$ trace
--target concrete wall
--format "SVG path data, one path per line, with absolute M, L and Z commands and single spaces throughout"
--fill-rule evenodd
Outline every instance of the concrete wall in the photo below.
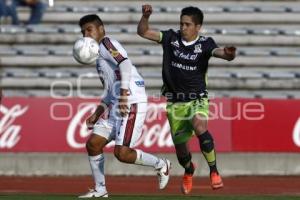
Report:
M 82 153 L 58 153 L 54 154 L 44 153 L 0 153 L 0 175 L 20 175 L 24 176 L 39 175 L 90 175 L 90 170 L 87 155 Z M 244 175 L 300 175 L 300 154 L 294 153 L 218 153 L 218 167 L 223 176 Z M 145 167 L 120 163 L 112 154 L 106 154 L 105 168 L 106 174 L 113 175 L 156 175 L 153 169 L 149 167 Z M 198 176 L 205 176 L 209 173 L 207 165 L 201 154 L 197 154 L 193 153 L 193 159 L 198 167 L 195 173 Z M 171 171 L 172 175 L 182 175 L 183 171 L 177 161 L 175 154 L 160 154 L 157 156 L 164 156 L 171 160 L 173 164 Z

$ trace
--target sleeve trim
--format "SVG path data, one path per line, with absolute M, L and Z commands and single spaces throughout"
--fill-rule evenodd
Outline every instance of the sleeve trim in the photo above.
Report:
M 103 41 L 103 44 L 104 46 L 110 54 L 116 61 L 119 64 L 126 59 L 128 58 L 124 58 L 121 54 L 112 43 L 109 38 L 105 37 L 102 41 Z
M 161 43 L 163 36 L 163 34 L 160 30 L 159 35 L 159 41 L 157 42 Z
M 219 48 L 218 47 L 214 48 L 211 52 L 211 56 L 214 56 L 214 52 Z

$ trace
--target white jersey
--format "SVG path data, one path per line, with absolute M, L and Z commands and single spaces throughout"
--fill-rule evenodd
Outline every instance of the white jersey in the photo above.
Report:
M 102 100 L 107 104 L 113 104 L 117 103 L 120 95 L 120 84 L 121 78 L 119 64 L 123 62 L 124 60 L 129 59 L 125 50 L 118 41 L 115 40 L 108 37 L 104 37 L 99 46 L 100 48 L 99 57 L 96 62 L 97 64 L 97 70 L 100 76 L 102 82 L 105 89 L 105 93 Z M 130 104 L 143 102 L 147 102 L 147 98 L 145 90 L 144 80 L 138 72 L 135 66 L 131 64 L 131 65 L 127 67 L 131 67 L 131 75 L 129 83 L 129 87 L 128 102 Z

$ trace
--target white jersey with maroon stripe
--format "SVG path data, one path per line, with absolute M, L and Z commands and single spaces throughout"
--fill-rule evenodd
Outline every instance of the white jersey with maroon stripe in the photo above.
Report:
M 120 84 L 121 78 L 119 64 L 123 62 L 124 60 L 129 59 L 125 50 L 118 41 L 115 40 L 108 37 L 105 37 L 100 44 L 99 57 L 97 60 L 97 69 L 106 92 L 103 96 L 103 101 L 108 104 L 112 103 L 113 104 L 117 103 L 119 98 L 120 90 Z M 137 71 L 136 67 L 132 64 L 127 67 L 131 67 L 131 75 L 129 85 L 128 104 L 143 102 L 147 102 L 147 97 L 145 92 L 145 88 L 144 81 L 140 74 Z

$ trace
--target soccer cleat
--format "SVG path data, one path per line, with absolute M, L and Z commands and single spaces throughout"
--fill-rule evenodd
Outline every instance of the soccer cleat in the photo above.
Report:
M 157 170 L 159 172 L 157 172 L 159 184 L 159 189 L 163 189 L 167 186 L 169 179 L 169 174 L 171 166 L 171 162 L 169 160 L 165 159 L 163 159 L 164 163 L 165 163 L 164 166 Z
M 181 189 L 183 194 L 189 194 L 191 192 L 192 188 L 192 182 L 193 174 L 191 174 L 185 173 L 182 180 L 182 185 Z M 194 169 L 195 169 L 195 165 L 194 163 L 190 163 L 192 164 Z
M 182 182 L 182 187 L 181 187 L 183 195 L 184 194 L 189 194 L 191 192 L 192 188 L 192 179 L 193 175 L 191 174 L 184 174 Z
M 211 186 L 213 190 L 214 188 L 214 190 L 222 188 L 224 186 L 223 183 L 222 179 L 218 172 L 213 172 L 210 174 Z
M 106 198 L 108 197 L 108 193 L 107 193 L 106 189 L 104 189 L 100 192 L 99 192 L 94 189 L 89 189 L 89 193 L 88 191 L 87 193 L 77 197 L 80 198 L 88 198 L 101 197 Z

